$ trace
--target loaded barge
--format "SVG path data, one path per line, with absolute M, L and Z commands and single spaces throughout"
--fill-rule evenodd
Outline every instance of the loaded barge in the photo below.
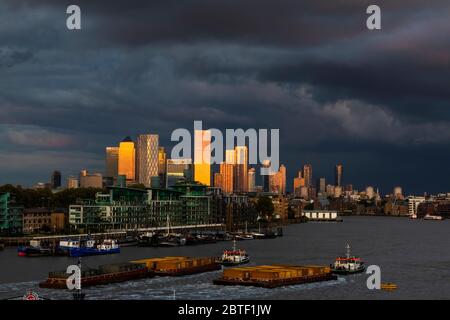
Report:
M 336 280 L 337 276 L 333 275 L 329 267 L 321 266 L 307 266 L 285 265 L 262 265 L 264 266 L 244 267 L 224 269 L 222 277 L 213 281 L 214 285 L 234 285 L 251 286 L 267 288 L 274 288 L 284 286 L 308 283 L 325 281 Z
M 117 264 L 112 264 L 100 266 L 98 269 L 90 269 L 82 270 L 81 275 L 81 286 L 86 287 L 98 285 L 102 285 L 139 279 L 146 278 L 155 276 L 152 272 L 148 270 L 145 264 L 131 263 L 121 263 Z M 47 280 L 38 284 L 40 288 L 63 289 L 67 289 L 67 281 L 69 274 L 64 271 L 57 272 L 50 272 Z
M 221 265 L 216 262 L 217 257 L 202 257 L 198 258 L 190 257 L 165 257 L 163 258 L 155 258 L 145 259 L 124 263 L 103 265 L 96 269 L 82 269 L 81 280 L 81 286 L 84 287 L 114 283 L 158 276 L 181 276 L 212 271 L 221 269 Z M 43 288 L 62 289 L 67 289 L 67 280 L 69 276 L 64 270 L 59 272 L 50 272 L 47 280 L 40 283 L 39 287 Z
M 155 275 L 162 276 L 181 276 L 200 273 L 218 270 L 221 270 L 221 265 L 217 263 L 217 258 L 213 257 L 201 257 L 197 258 L 191 257 L 164 257 L 162 258 L 155 258 L 132 261 L 134 263 L 140 263 L 145 264 L 148 270 L 154 272 Z

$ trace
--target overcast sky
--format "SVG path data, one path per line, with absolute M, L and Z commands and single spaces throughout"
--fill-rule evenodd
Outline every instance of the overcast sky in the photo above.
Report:
M 178 127 L 192 129 L 194 120 L 203 120 L 204 127 L 227 128 L 280 128 L 281 142 L 280 158 L 288 170 L 288 189 L 292 188 L 291 180 L 304 163 L 312 163 L 314 179 L 324 175 L 332 183 L 334 164 L 344 163 L 344 183 L 350 183 L 360 189 L 370 184 L 388 193 L 395 185 L 401 185 L 407 193 L 450 191 L 450 2 L 446 0 L 333 1 L 217 0 L 174 1 L 28 0 L 1 0 L 0 6 L 0 184 L 7 183 L 30 185 L 38 181 L 48 181 L 52 170 L 60 169 L 65 177 L 84 168 L 94 171 L 104 171 L 104 147 L 116 144 L 127 135 L 134 136 L 140 133 L 160 133 L 160 144 L 170 147 L 170 133 Z M 82 31 L 69 31 L 66 27 L 66 8 L 68 4 L 79 4 L 82 11 Z M 382 31 L 369 31 L 366 27 L 366 9 L 369 4 L 378 4 L 382 10 Z

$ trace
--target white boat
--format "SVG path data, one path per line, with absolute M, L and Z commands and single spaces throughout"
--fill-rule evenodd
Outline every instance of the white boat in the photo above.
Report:
M 424 220 L 443 220 L 444 218 L 442 216 L 434 215 L 427 214 L 426 216 L 425 214 Z
M 365 271 L 366 268 L 363 261 L 358 257 L 351 255 L 350 250 L 350 246 L 348 243 L 346 247 L 347 252 L 345 257 L 337 257 L 333 265 L 331 265 L 332 272 L 336 274 L 352 274 L 361 272 Z
M 233 240 L 233 246 L 232 250 L 224 250 L 222 257 L 219 262 L 223 265 L 228 266 L 244 264 L 249 262 L 250 260 L 246 251 L 241 249 L 237 249 L 235 240 Z

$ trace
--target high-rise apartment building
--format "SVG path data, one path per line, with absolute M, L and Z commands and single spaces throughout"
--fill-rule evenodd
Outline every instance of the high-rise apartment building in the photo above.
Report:
M 77 178 L 73 176 L 69 176 L 67 179 L 67 188 L 70 189 L 75 189 L 79 187 L 79 182 Z
M 341 164 L 337 164 L 335 167 L 335 186 L 339 186 L 342 187 L 343 185 L 342 179 L 343 177 L 343 165 Z
M 105 171 L 105 176 L 108 177 L 116 179 L 118 174 L 119 151 L 119 147 L 106 147 L 106 157 L 105 166 L 106 170 Z
M 152 187 L 152 179 L 158 178 L 159 174 L 159 136 L 154 134 L 141 134 L 137 136 L 136 149 L 136 176 L 138 183 L 142 184 L 147 187 Z
M 211 131 L 207 130 L 195 130 L 194 133 L 195 137 L 194 138 L 195 142 L 194 149 L 194 180 L 207 186 L 211 186 Z
M 118 168 L 118 175 L 125 175 L 127 182 L 131 182 L 136 180 L 135 171 L 135 145 L 133 141 L 132 141 L 130 137 L 126 137 L 119 145 Z

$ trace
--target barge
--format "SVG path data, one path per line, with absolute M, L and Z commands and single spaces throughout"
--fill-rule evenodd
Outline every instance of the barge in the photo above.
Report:
M 217 263 L 217 258 L 213 257 L 165 257 L 161 258 L 154 258 L 131 261 L 133 263 L 138 263 L 145 264 L 148 270 L 159 276 L 180 276 L 200 273 L 218 270 L 221 270 L 221 265 Z
M 232 285 L 251 286 L 267 288 L 274 288 L 284 286 L 308 283 L 325 281 L 336 280 L 337 276 L 332 274 L 330 267 L 320 266 L 307 266 L 285 265 L 262 265 L 264 266 L 243 267 L 224 269 L 222 277 L 213 281 L 213 284 L 218 285 Z
M 145 264 L 133 263 L 121 263 L 117 264 L 113 264 L 103 265 L 96 269 L 86 269 L 81 271 L 81 286 L 86 287 L 98 285 L 102 285 L 139 279 L 153 277 L 154 273 L 148 270 Z M 58 272 L 50 272 L 47 280 L 46 280 L 38 284 L 40 288 L 62 289 L 67 289 L 67 280 L 70 275 L 64 271 L 60 271 Z

